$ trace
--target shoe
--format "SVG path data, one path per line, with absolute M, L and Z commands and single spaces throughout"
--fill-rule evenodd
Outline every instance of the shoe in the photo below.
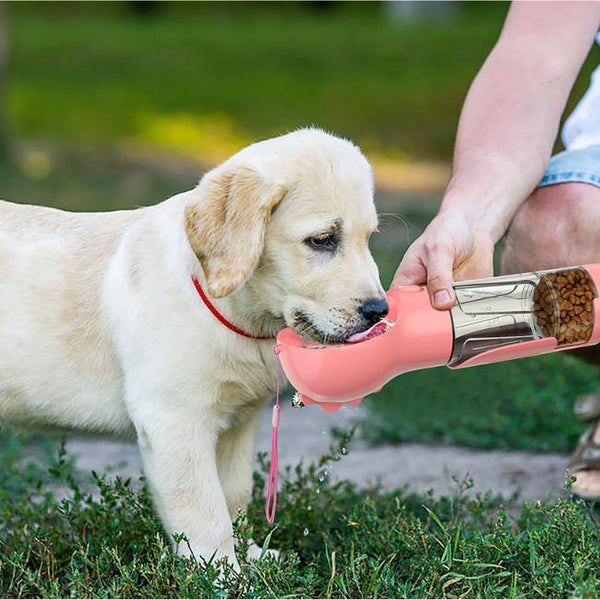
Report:
M 576 401 L 574 407 L 574 414 L 576 419 L 580 421 L 590 421 L 600 417 L 600 394 L 581 395 Z
M 581 421 L 591 421 L 590 426 L 581 437 L 575 450 L 570 457 L 567 467 L 569 474 L 574 475 L 576 479 L 571 488 L 571 493 L 587 501 L 596 503 L 600 502 L 600 443 L 594 441 L 595 432 L 600 423 L 600 394 L 582 396 L 577 399 L 574 408 L 575 417 Z M 582 475 L 586 472 L 590 472 L 589 475 Z M 595 472 L 593 477 L 591 472 Z

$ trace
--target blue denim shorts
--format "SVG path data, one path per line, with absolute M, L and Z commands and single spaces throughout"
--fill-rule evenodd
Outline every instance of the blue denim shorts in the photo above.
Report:
M 537 187 L 543 187 L 561 183 L 576 182 L 592 184 L 600 188 L 600 145 L 595 145 L 583 149 L 571 150 L 566 150 L 551 157 L 544 175 Z

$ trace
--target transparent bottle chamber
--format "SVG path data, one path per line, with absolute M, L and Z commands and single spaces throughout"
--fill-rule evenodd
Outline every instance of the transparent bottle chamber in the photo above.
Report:
M 454 335 L 452 354 L 447 366 L 454 367 L 486 351 L 526 341 L 552 337 L 556 338 L 558 347 L 583 344 L 591 337 L 594 325 L 593 299 L 597 297 L 597 291 L 591 276 L 581 266 L 564 269 L 554 269 L 454 284 L 457 301 L 451 312 Z

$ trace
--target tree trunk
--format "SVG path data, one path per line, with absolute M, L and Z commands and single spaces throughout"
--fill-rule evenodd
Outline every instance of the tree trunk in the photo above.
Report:
M 6 132 L 5 109 L 5 93 L 6 71 L 8 48 L 7 35 L 6 12 L 5 2 L 0 0 L 0 160 L 4 161 L 8 156 L 8 152 Z

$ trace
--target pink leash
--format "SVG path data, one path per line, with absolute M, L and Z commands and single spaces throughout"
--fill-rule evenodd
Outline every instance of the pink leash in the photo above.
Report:
M 272 433 L 271 456 L 268 486 L 265 509 L 265 514 L 269 525 L 273 523 L 275 516 L 277 500 L 278 457 L 278 431 L 280 419 L 279 393 L 280 387 L 280 363 L 279 358 L 280 350 L 278 346 L 274 346 L 274 352 L 277 363 L 277 375 L 276 402 L 273 407 L 272 418 Z

